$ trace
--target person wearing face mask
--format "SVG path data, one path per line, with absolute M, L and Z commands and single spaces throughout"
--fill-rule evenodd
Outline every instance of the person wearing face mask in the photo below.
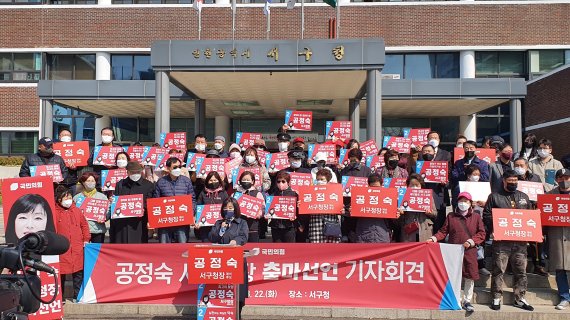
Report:
M 541 184 L 541 182 L 540 178 L 536 175 L 530 172 L 529 167 L 529 161 L 525 158 L 520 157 L 516 159 L 513 163 L 514 163 L 514 170 L 517 174 L 519 179 L 519 181 L 540 182 Z
M 38 147 L 38 152 L 25 157 L 24 161 L 21 166 L 19 173 L 19 177 L 31 177 L 30 166 L 53 165 L 51 164 L 59 165 L 63 179 L 65 180 L 68 179 L 68 170 L 62 157 L 54 153 L 53 146 L 53 142 L 51 138 L 47 137 L 44 137 L 39 140 Z
M 531 172 L 539 177 L 544 186 L 546 192 L 547 192 L 553 189 L 557 186 L 555 179 L 555 173 L 559 170 L 563 168 L 562 163 L 554 158 L 551 154 L 553 150 L 551 141 L 547 139 L 541 139 L 538 143 L 539 147 L 537 152 L 538 156 L 537 158 L 529 161 L 529 168 Z
M 96 182 L 99 178 L 96 173 L 92 172 L 84 172 L 79 179 L 79 183 L 81 184 L 82 188 L 82 193 L 76 194 L 73 198 L 74 202 L 77 202 L 78 199 L 82 197 L 87 198 L 91 198 L 103 200 L 108 200 L 108 196 L 96 190 Z M 89 229 L 91 236 L 91 243 L 104 243 L 106 231 L 107 231 L 105 223 L 110 217 L 110 211 L 107 211 L 107 219 L 102 219 L 99 221 L 88 221 Z
M 214 139 L 214 150 L 216 150 L 221 158 L 227 158 L 229 157 L 229 153 L 224 150 L 225 144 L 226 142 L 225 137 L 221 136 L 216 136 Z
M 335 225 L 338 229 L 336 230 L 341 230 L 342 228 L 341 212 L 326 212 L 326 214 L 310 215 L 310 219 L 308 229 L 308 238 L 311 243 L 341 243 L 341 236 L 337 236 L 325 235 L 325 223 Z M 324 185 L 331 183 L 332 173 L 328 170 L 322 169 L 317 172 L 315 184 L 318 185 Z
M 234 144 L 230 145 L 229 152 L 229 157 L 231 160 L 242 157 L 241 153 L 241 149 L 238 144 L 232 143 Z
M 426 188 L 433 190 L 433 199 L 437 213 L 437 216 L 434 222 L 433 232 L 436 233 L 443 225 L 447 213 L 446 209 L 449 202 L 448 190 L 448 185 L 445 183 L 425 183 Z M 421 153 L 421 161 L 434 161 L 435 155 L 435 150 L 433 146 L 429 144 L 422 146 Z M 415 170 L 415 164 L 414 167 Z
M 408 172 L 398 166 L 399 160 L 400 158 L 398 152 L 394 150 L 389 150 L 384 153 L 385 166 L 380 169 L 379 174 L 383 179 L 390 178 L 408 178 Z
M 570 306 L 570 301 L 569 284 L 567 274 L 570 269 L 570 240 L 570 227 L 558 227 L 551 226 L 546 227 L 549 250 L 549 270 L 555 272 L 556 280 L 560 301 L 555 309 L 564 310 Z M 547 193 L 552 194 L 570 195 L 570 169 L 563 168 L 556 172 L 555 177 L 558 186 Z
M 260 162 L 258 156 L 257 149 L 253 147 L 249 147 L 245 150 L 244 155 L 245 155 L 242 164 L 240 164 L 240 168 L 260 168 L 260 174 L 262 178 L 262 185 L 259 191 L 265 192 L 269 190 L 271 186 L 271 180 L 267 170 L 265 166 L 264 162 Z
M 265 199 L 263 195 L 259 190 L 255 188 L 255 176 L 253 172 L 248 171 L 244 171 L 238 179 L 239 183 L 237 187 L 236 192 L 242 193 L 250 196 L 255 197 L 265 202 Z M 243 217 L 247 223 L 249 231 L 248 242 L 259 242 L 259 229 L 260 221 L 263 215 L 264 208 L 260 208 L 256 218 Z
M 67 165 L 68 175 L 66 179 L 59 184 L 66 186 L 71 189 L 72 193 L 75 194 L 76 192 L 75 187 L 78 181 L 78 171 L 84 167 L 78 167 L 74 164 Z M 72 133 L 67 129 L 62 129 L 60 132 L 58 137 L 60 142 L 72 142 Z
M 514 164 L 512 161 L 513 152 L 512 148 L 509 144 L 505 143 L 498 146 L 498 154 L 499 158 L 496 162 L 489 165 L 490 173 L 491 192 L 500 190 L 503 187 L 502 178 L 503 173 L 507 170 L 514 170 Z
M 356 242 L 361 243 L 391 243 L 391 234 L 392 230 L 396 229 L 396 219 L 374 218 L 369 218 L 357 217 L 356 220 L 356 227 L 355 231 L 356 237 Z M 369 187 L 382 187 L 382 178 L 377 174 L 371 174 L 368 178 L 368 183 Z
M 113 128 L 109 127 L 106 127 L 101 130 L 101 143 L 96 146 L 120 147 L 120 145 L 114 143 L 115 138 Z M 93 165 L 94 147 L 91 151 L 90 156 L 88 162 L 92 167 L 93 171 L 99 175 L 100 175 L 102 170 L 110 169 L 111 167 L 100 165 Z
M 316 154 L 314 158 L 315 166 L 311 169 L 311 173 L 313 181 L 316 181 L 316 176 L 317 172 L 323 169 L 329 170 L 331 173 L 331 178 L 330 182 L 333 183 L 338 183 L 337 175 L 336 175 L 335 171 L 326 164 L 327 162 L 327 154 L 323 152 L 320 152 Z
M 477 256 L 477 246 L 484 242 L 486 234 L 481 216 L 473 212 L 472 207 L 472 198 L 470 193 L 466 192 L 461 192 L 458 197 L 458 206 L 453 213 L 450 213 L 446 218 L 443 227 L 433 236 L 426 241 L 431 242 L 443 241 L 448 236 L 447 243 L 463 245 L 465 249 L 464 253 L 462 273 L 465 283 L 462 305 L 463 309 L 469 312 L 473 312 L 474 308 L 471 303 L 473 297 L 474 285 L 475 281 L 479 279 Z
M 194 144 L 195 148 L 193 149 L 189 149 L 188 152 L 190 152 L 200 154 L 206 154 L 207 150 L 207 141 L 205 135 L 201 134 L 196 134 L 195 136 L 195 140 Z
M 287 133 L 279 133 L 277 134 L 278 148 L 279 152 L 287 152 L 289 148 L 291 139 L 291 136 Z
M 400 242 L 426 242 L 433 234 L 433 220 L 436 218 L 437 212 L 434 202 L 432 200 L 432 208 L 424 212 L 408 211 L 405 210 L 405 206 L 398 208 L 399 217 L 397 222 L 400 227 L 399 233 L 400 235 Z M 425 189 L 425 183 L 423 178 L 417 173 L 413 173 L 408 177 L 406 182 L 407 188 L 418 189 Z
M 71 190 L 63 186 L 58 186 L 55 192 L 56 198 L 56 213 L 55 217 L 57 233 L 67 238 L 70 245 L 68 250 L 63 254 L 59 256 L 59 271 L 62 276 L 62 285 L 69 278 L 72 278 L 73 286 L 73 292 L 72 299 L 76 300 L 83 281 L 83 268 L 84 244 L 90 241 L 90 233 L 86 218 L 81 211 L 73 203 Z M 62 297 L 66 297 L 64 285 L 62 287 Z
M 111 219 L 109 233 L 111 243 L 120 243 L 124 244 L 133 243 L 148 243 L 148 217 L 146 207 L 146 200 L 153 197 L 155 188 L 153 183 L 143 178 L 143 165 L 135 161 L 130 161 L 127 165 L 126 169 L 128 174 L 128 177 L 119 181 L 116 185 L 113 195 L 117 196 L 124 195 L 135 195 L 139 194 L 143 195 L 144 213 L 143 217 L 138 217 L 115 219 Z
M 493 266 L 491 282 L 491 289 L 492 299 L 491 309 L 496 310 L 500 310 L 501 304 L 503 280 L 503 276 L 509 263 L 511 264 L 513 275 L 514 273 L 514 293 L 515 299 L 514 306 L 529 311 L 535 310 L 524 298 L 527 288 L 527 276 L 526 272 L 527 260 L 527 242 L 505 241 L 500 241 L 494 240 L 492 245 L 493 255 Z M 533 207 L 527 195 L 517 190 L 518 182 L 518 174 L 513 170 L 506 170 L 503 175 L 503 189 L 491 193 L 487 199 L 483 213 L 483 220 L 487 230 L 491 238 L 493 237 L 493 221 L 492 210 L 495 208 L 510 209 L 532 209 Z
M 427 134 L 428 144 L 432 145 L 434 147 L 435 153 L 433 161 L 446 161 L 451 162 L 452 158 L 451 153 L 445 150 L 439 148 L 440 140 L 441 142 L 440 135 L 437 131 L 432 131 Z
M 495 149 L 497 159 L 496 157 L 497 162 L 498 161 L 502 147 L 505 143 L 505 141 L 502 137 L 498 136 L 491 136 L 489 142 L 490 149 Z
M 204 190 L 200 193 L 195 204 L 200 205 L 221 204 L 229 198 L 229 196 L 225 189 L 225 185 L 223 180 L 218 172 L 213 171 L 207 174 L 205 181 L 205 186 Z M 197 239 L 203 242 L 208 242 L 208 236 L 212 227 L 208 226 L 200 226 L 199 224 L 195 224 L 194 229 L 195 234 Z
M 296 231 L 300 226 L 300 222 L 295 218 L 290 220 L 282 219 L 271 219 L 271 215 L 266 215 L 266 219 L 270 221 L 268 224 L 271 229 L 271 233 L 273 242 L 292 243 L 296 242 Z M 281 170 L 276 175 L 276 189 L 271 194 L 272 196 L 287 197 L 293 197 L 296 199 L 295 204 L 298 200 L 298 196 L 296 192 L 291 189 L 290 184 L 291 177 L 285 170 Z M 295 215 L 297 218 L 297 211 Z
M 303 166 L 303 162 L 306 158 L 306 157 L 305 153 L 301 150 L 293 150 L 288 152 L 288 160 L 290 165 L 289 167 L 284 169 L 285 171 L 289 173 L 293 172 L 302 173 L 311 173 L 311 170 L 310 170 Z
M 521 150 L 514 155 L 514 159 L 523 158 L 529 161 L 534 159 L 538 156 L 537 152 L 538 146 L 538 140 L 535 134 L 526 132 L 523 136 L 523 142 L 521 148 Z
M 479 167 L 480 175 L 479 182 L 488 182 L 490 177 L 489 172 L 489 166 L 487 162 L 481 159 L 476 156 L 476 142 L 470 140 L 464 143 L 464 147 L 465 157 L 455 162 L 452 169 L 451 174 L 450 182 L 452 189 L 452 205 L 457 207 L 457 197 L 460 191 L 459 188 L 459 181 L 467 181 L 467 177 L 465 173 L 465 168 L 470 165 L 475 165 Z
M 253 146 L 256 150 L 267 151 L 267 147 L 265 141 L 266 140 L 260 139 L 256 139 L 254 142 Z
M 159 179 L 156 184 L 153 196 L 155 198 L 179 196 L 188 195 L 192 196 L 192 203 L 196 204 L 196 198 L 191 180 L 187 177 L 182 175 L 182 163 L 177 157 L 171 157 L 166 162 L 166 170 L 168 174 Z M 188 241 L 189 226 L 176 226 L 174 227 L 158 228 L 158 234 L 160 243 L 169 243 L 173 242 L 184 243 Z

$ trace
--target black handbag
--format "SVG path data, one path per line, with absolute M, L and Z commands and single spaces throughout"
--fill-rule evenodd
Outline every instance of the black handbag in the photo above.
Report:
M 327 237 L 341 238 L 342 237 L 341 228 L 341 224 L 338 222 L 324 221 L 323 230 L 323 235 Z

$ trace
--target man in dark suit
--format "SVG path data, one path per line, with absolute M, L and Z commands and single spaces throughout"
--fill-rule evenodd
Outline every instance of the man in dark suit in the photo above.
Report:
M 435 150 L 435 156 L 433 160 L 434 161 L 447 161 L 451 163 L 451 153 L 445 150 L 439 148 L 440 140 L 440 134 L 436 131 L 430 131 L 427 136 L 428 142 L 428 144 L 432 145 Z

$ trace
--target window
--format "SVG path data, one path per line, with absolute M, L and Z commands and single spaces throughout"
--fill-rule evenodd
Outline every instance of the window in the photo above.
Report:
M 475 56 L 476 64 L 476 77 L 526 77 L 526 52 L 517 52 L 499 51 L 497 52 L 476 52 Z
M 41 53 L 0 53 L 0 81 L 5 82 L 35 82 L 40 80 L 41 76 Z
M 538 50 L 538 62 L 539 68 L 538 73 L 546 73 L 565 64 L 565 50 Z
M 36 131 L 29 132 L 21 131 L 14 131 L 10 132 L 0 132 L 0 154 L 21 155 L 31 154 L 36 152 L 36 144 L 38 140 L 38 132 Z
M 92 146 L 94 144 L 95 122 L 95 116 L 91 114 L 87 113 L 61 105 L 53 103 L 53 138 L 57 139 L 61 130 L 66 129 L 72 131 L 72 141 L 89 141 Z
M 399 75 L 403 79 L 425 79 L 448 78 L 459 78 L 459 57 L 458 53 L 413 53 L 409 54 L 386 54 L 386 62 L 383 70 L 383 74 L 388 75 Z M 393 78 L 395 76 L 386 76 Z
M 0 0 L 0 5 L 26 5 L 45 4 L 45 0 Z
M 47 56 L 47 66 L 48 80 L 95 80 L 96 68 L 96 59 L 94 54 L 55 54 Z
M 113 80 L 154 80 L 155 76 L 150 63 L 150 55 L 112 55 L 111 59 L 112 77 Z
M 398 79 L 404 77 L 404 54 L 386 54 L 385 59 L 385 64 L 381 74 L 387 75 L 388 78 L 393 78 Z

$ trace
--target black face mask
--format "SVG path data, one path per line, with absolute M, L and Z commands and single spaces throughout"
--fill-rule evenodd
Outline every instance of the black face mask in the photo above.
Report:
M 42 156 L 47 156 L 45 157 L 52 155 L 53 153 L 53 148 L 49 148 L 47 149 L 41 150 L 39 151 Z
M 389 160 L 387 164 L 388 168 L 393 169 L 394 169 L 398 166 L 399 160 L 396 160 L 392 159 L 394 160 Z
M 252 187 L 253 183 L 251 182 L 240 182 L 240 185 L 246 190 L 250 189 Z
M 465 154 L 466 158 L 470 159 L 474 157 L 475 155 L 475 151 L 466 151 Z
M 423 154 L 422 158 L 426 161 L 432 161 L 434 159 L 434 155 L 432 154 Z
M 213 190 L 218 188 L 220 185 L 220 183 L 218 182 L 214 182 L 212 183 L 208 183 L 207 185 L 208 189 L 209 189 Z
M 532 143 L 525 143 L 525 148 L 529 148 L 527 149 L 533 148 L 534 144 Z
M 565 180 L 563 181 L 558 183 L 559 187 L 559 189 L 570 189 L 570 181 Z M 565 192 L 563 191 L 561 190 L 561 192 Z
M 506 188 L 507 191 L 512 193 L 516 191 L 518 186 L 518 183 L 507 183 Z

